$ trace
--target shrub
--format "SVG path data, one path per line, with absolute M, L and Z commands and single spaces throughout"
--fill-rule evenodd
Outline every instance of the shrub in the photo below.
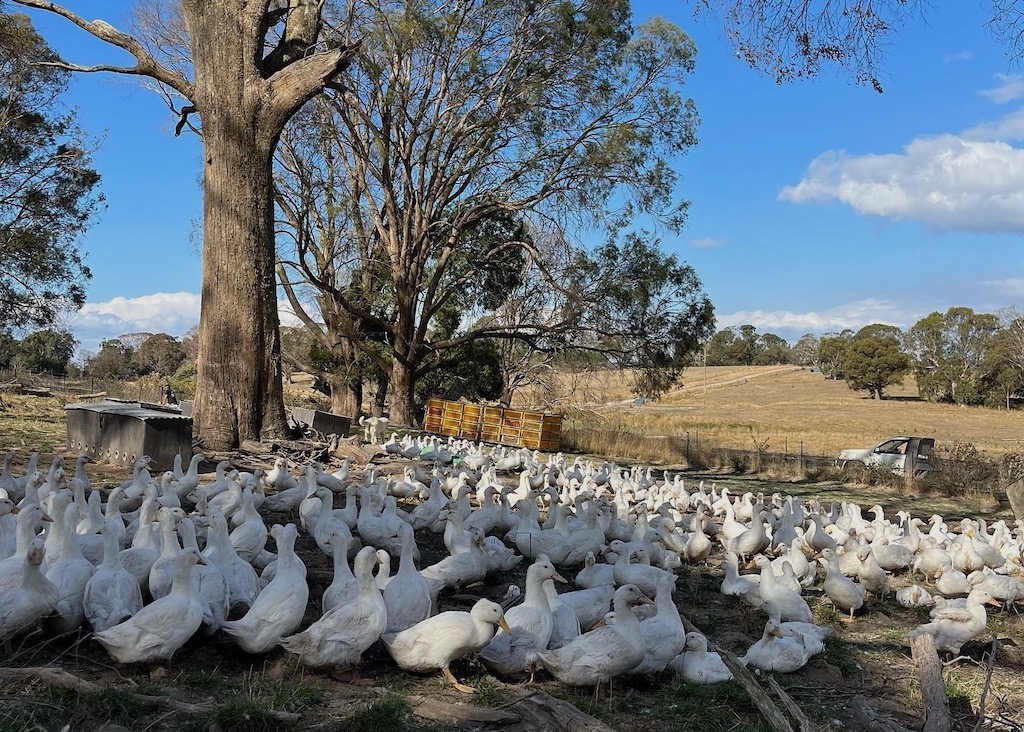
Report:
M 934 468 L 922 482 L 923 487 L 933 489 L 947 496 L 961 496 L 992 493 L 999 484 L 1001 469 L 1000 463 L 979 450 L 974 444 L 957 441 L 944 450 L 938 451 L 934 459 Z

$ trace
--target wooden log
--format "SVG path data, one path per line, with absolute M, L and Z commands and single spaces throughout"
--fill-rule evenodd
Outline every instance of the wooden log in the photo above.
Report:
M 583 712 L 569 702 L 551 696 L 541 691 L 523 692 L 519 699 L 505 708 L 519 715 L 521 721 L 512 728 L 510 732 L 535 732 L 542 729 L 551 732 L 616 732 L 613 728 L 606 725 L 599 720 Z
M 52 397 L 53 393 L 49 389 L 36 387 L 22 387 L 21 392 L 26 395 L 40 397 Z
M 803 711 L 787 693 L 782 688 L 774 678 L 769 678 L 769 687 L 779 698 L 783 703 L 790 715 L 799 725 L 801 732 L 815 732 L 817 728 L 810 720 Z
M 449 726 L 464 728 L 478 728 L 482 725 L 507 725 L 520 721 L 519 715 L 503 710 L 475 706 L 471 704 L 457 704 L 446 702 L 436 698 L 415 695 L 409 697 L 413 713 L 418 717 Z
M 0 679 L 37 679 L 46 683 L 82 693 L 94 693 L 108 687 L 87 680 L 55 667 L 26 667 L 22 668 L 0 668 Z M 197 704 L 181 701 L 165 696 L 154 696 L 127 692 L 142 705 L 194 714 L 207 714 L 214 709 L 208 704 Z M 267 709 L 266 714 L 279 722 L 294 725 L 300 718 L 300 714 Z
M 744 689 L 767 722 L 778 732 L 795 732 L 788 720 L 762 688 L 753 675 L 739 660 L 733 653 L 725 649 L 719 648 L 718 652 L 726 666 L 732 673 L 734 678 Z
M 911 732 L 911 730 L 901 726 L 893 720 L 884 716 L 870 705 L 864 696 L 856 695 L 853 702 L 854 713 L 856 718 L 866 732 Z
M 918 670 L 925 716 L 925 721 L 921 732 L 951 732 L 953 727 L 948 698 L 942 676 L 942 668 L 933 638 L 929 633 L 919 633 L 912 641 L 912 658 Z
M 242 451 L 256 455 L 269 455 L 275 451 L 276 443 L 268 443 L 252 440 L 243 440 L 239 446 Z

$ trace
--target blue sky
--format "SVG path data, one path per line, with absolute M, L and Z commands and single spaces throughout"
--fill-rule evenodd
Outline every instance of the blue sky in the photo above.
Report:
M 692 19 L 691 5 L 680 0 L 634 0 L 636 20 L 658 13 L 690 32 L 698 47 L 697 68 L 686 88 L 702 116 L 698 146 L 679 161 L 682 195 L 691 201 L 688 225 L 680 236 L 663 236 L 662 245 L 694 266 L 716 308 L 719 327 L 749 323 L 794 342 L 804 332 L 823 333 L 880 321 L 907 328 L 929 312 L 964 305 L 986 313 L 1024 302 L 1024 79 L 985 28 L 987 7 L 972 2 L 943 4 L 895 33 L 883 64 L 884 95 L 856 84 L 831 68 L 815 79 L 780 85 L 739 62 L 712 21 Z M 108 207 L 81 242 L 93 272 L 86 307 L 66 322 L 86 350 L 95 350 L 100 340 L 136 330 L 181 335 L 198 321 L 201 262 L 195 231 L 201 216 L 201 148 L 194 136 L 173 137 L 174 120 L 161 99 L 132 77 L 93 74 L 76 77 L 69 102 L 78 108 L 81 127 L 103 141 L 94 158 Z M 31 12 L 39 30 L 67 60 L 79 63 L 128 62 L 125 58 L 54 15 Z M 99 17 L 125 30 L 128 1 L 64 3 L 89 18 Z

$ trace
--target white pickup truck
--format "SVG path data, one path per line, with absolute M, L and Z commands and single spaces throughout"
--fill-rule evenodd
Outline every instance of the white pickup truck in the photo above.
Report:
M 916 478 L 931 470 L 930 458 L 933 451 L 935 442 L 934 438 L 907 436 L 898 436 L 886 440 L 872 448 L 864 449 L 849 449 L 841 451 L 834 464 L 845 469 L 852 464 L 860 464 L 872 468 L 888 468 L 894 473 L 900 475 L 905 473 L 909 459 Z

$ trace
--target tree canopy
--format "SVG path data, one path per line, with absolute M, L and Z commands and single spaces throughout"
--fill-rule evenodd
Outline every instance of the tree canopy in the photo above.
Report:
M 649 337 L 646 364 L 668 368 L 701 340 L 710 306 L 693 272 L 673 258 L 666 267 L 626 270 L 623 252 L 647 253 L 654 238 L 628 229 L 641 214 L 674 232 L 682 225 L 687 203 L 677 196 L 674 160 L 696 142 L 696 110 L 680 89 L 694 62 L 694 45 L 679 28 L 657 19 L 633 29 L 628 0 L 587 0 L 575 3 L 457 2 L 450 0 L 389 1 L 362 8 L 347 20 L 339 42 L 362 40 L 360 57 L 295 125 L 305 125 L 302 135 L 287 130 L 279 158 L 279 202 L 289 234 L 282 262 L 288 282 L 314 284 L 322 322 L 307 322 L 336 349 L 346 338 L 390 380 L 393 421 L 412 422 L 413 384 L 431 370 L 452 365 L 463 345 L 482 338 L 517 340 L 533 348 L 575 340 L 588 348 L 607 347 L 621 358 L 630 335 L 610 326 L 627 322 Z M 521 274 L 535 264 L 549 297 L 527 320 L 505 321 L 495 315 Z M 546 257 L 538 239 L 549 237 L 568 242 L 557 261 Z M 585 253 L 576 241 L 585 236 L 608 244 Z M 555 276 L 572 265 L 582 270 L 575 278 Z M 338 363 L 356 364 L 353 354 L 338 353 Z M 633 280 L 609 279 L 611 272 L 627 273 Z M 625 297 L 631 285 L 643 297 Z M 670 291 L 683 299 L 669 305 Z M 662 280 L 636 281 L 650 274 Z
M 851 389 L 869 391 L 875 399 L 882 399 L 886 388 L 901 382 L 911 369 L 911 359 L 901 348 L 899 341 L 894 336 L 882 335 L 859 335 L 851 341 L 846 349 L 843 365 L 847 384 Z
M 61 312 L 81 307 L 85 300 L 85 284 L 92 275 L 76 243 L 100 210 L 103 198 L 96 190 L 100 177 L 91 166 L 92 144 L 76 126 L 74 112 L 62 109 L 60 99 L 68 84 L 68 71 L 38 63 L 58 60 L 56 55 L 34 29 L 27 15 L 9 14 L 0 10 L 0 127 L 0 327 L 50 326 Z

